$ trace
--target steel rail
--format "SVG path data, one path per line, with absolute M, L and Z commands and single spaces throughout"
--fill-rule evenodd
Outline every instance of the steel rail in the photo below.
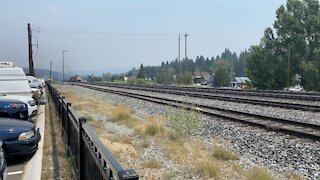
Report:
M 309 111 L 316 112 L 320 112 L 320 106 L 317 105 L 303 104 L 294 103 L 280 102 L 264 100 L 250 99 L 249 98 L 235 97 L 217 95 L 212 93 L 209 94 L 204 92 L 188 91 L 186 91 L 178 89 L 167 89 L 157 88 L 143 87 L 135 86 L 119 85 L 115 85 L 117 86 L 109 85 L 112 87 L 119 88 L 123 88 L 135 90 L 140 90 L 153 92 L 170 94 L 187 96 L 206 99 L 213 99 L 231 102 L 245 103 L 250 104 L 273 107 L 277 107 L 296 110 Z M 100 84 L 99 84 L 95 84 L 93 85 L 104 86 Z
M 282 133 L 287 134 L 293 135 L 299 137 L 313 140 L 320 141 L 320 125 L 309 123 L 280 118 L 261 115 L 253 113 L 249 113 L 227 109 L 226 109 L 198 104 L 185 102 L 161 97 L 157 97 L 146 95 L 120 91 L 116 90 L 112 90 L 105 87 L 98 86 L 86 84 L 74 84 L 76 85 L 91 89 L 130 97 L 148 101 L 151 102 L 175 107 L 180 108 L 197 111 L 204 114 L 221 118 L 243 123 Z
M 231 89 L 211 88 L 189 87 L 168 86 L 148 85 L 127 85 L 108 83 L 93 83 L 97 85 L 99 84 L 111 86 L 117 86 L 138 87 L 146 88 L 165 89 L 177 90 L 190 91 L 205 92 L 209 93 L 228 94 L 244 95 L 247 96 L 269 97 L 270 97 L 286 99 L 290 99 L 307 100 L 312 101 L 317 100 L 315 101 L 320 101 L 320 93 L 295 92 L 278 91 L 258 90 L 241 90 Z

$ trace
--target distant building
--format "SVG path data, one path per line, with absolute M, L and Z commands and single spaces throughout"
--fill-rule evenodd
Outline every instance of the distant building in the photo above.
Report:
M 229 86 L 230 88 L 241 89 L 247 89 L 251 81 L 250 80 L 248 77 L 235 77 L 230 81 Z
M 201 85 L 205 85 L 210 84 L 210 81 L 211 77 L 210 73 L 206 72 L 194 72 L 193 75 L 193 83 L 196 84 Z

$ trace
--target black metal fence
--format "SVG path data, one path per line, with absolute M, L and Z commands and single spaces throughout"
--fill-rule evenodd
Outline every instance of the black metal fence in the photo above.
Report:
M 48 84 L 47 86 L 53 101 L 56 106 L 61 122 L 63 133 L 65 137 L 66 142 L 68 149 L 68 153 L 70 156 L 78 179 L 91 179 L 89 180 L 104 179 L 134 180 L 139 179 L 138 174 L 132 169 L 123 169 L 118 162 L 100 141 L 90 126 L 86 123 L 86 119 L 82 117 L 79 117 L 75 110 L 72 108 L 71 103 L 68 103 L 65 99 L 55 88 Z

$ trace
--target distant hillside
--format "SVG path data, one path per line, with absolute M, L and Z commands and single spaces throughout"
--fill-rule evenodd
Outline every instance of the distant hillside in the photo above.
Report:
M 130 68 L 116 68 L 112 69 L 99 70 L 85 71 L 79 71 L 65 72 L 65 79 L 69 79 L 71 76 L 78 75 L 82 76 L 91 75 L 100 76 L 104 73 L 108 73 L 117 74 L 126 72 L 130 70 Z M 46 69 L 35 69 L 35 74 L 37 78 L 41 78 L 48 79 L 50 74 L 50 70 Z M 62 73 L 60 72 L 52 71 L 52 78 L 56 80 L 62 80 Z M 29 73 L 28 68 L 23 68 L 24 72 L 27 74 Z
M 35 74 L 37 78 L 40 78 L 49 79 L 50 74 L 50 70 L 44 69 L 35 69 Z M 62 79 L 62 73 L 58 72 L 52 71 L 52 78 L 57 80 L 58 79 Z M 23 69 L 26 74 L 28 74 L 29 71 L 28 68 L 23 68 Z M 65 75 L 67 79 L 67 75 L 65 73 Z M 69 75 L 68 76 L 69 78 Z
M 100 76 L 105 73 L 118 74 L 124 73 L 127 72 L 133 68 L 109 68 L 111 69 L 95 70 L 79 71 L 73 71 L 69 73 L 72 74 L 76 74 L 81 76 L 86 75 L 92 75 L 92 74 L 96 76 Z

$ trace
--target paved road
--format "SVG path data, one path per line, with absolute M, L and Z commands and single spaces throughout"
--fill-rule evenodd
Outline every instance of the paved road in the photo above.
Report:
M 24 168 L 26 164 L 29 160 L 28 158 L 23 158 L 25 159 L 12 160 L 11 159 L 9 163 L 8 161 L 8 180 L 21 180 L 22 178 L 22 176 L 24 172 Z

